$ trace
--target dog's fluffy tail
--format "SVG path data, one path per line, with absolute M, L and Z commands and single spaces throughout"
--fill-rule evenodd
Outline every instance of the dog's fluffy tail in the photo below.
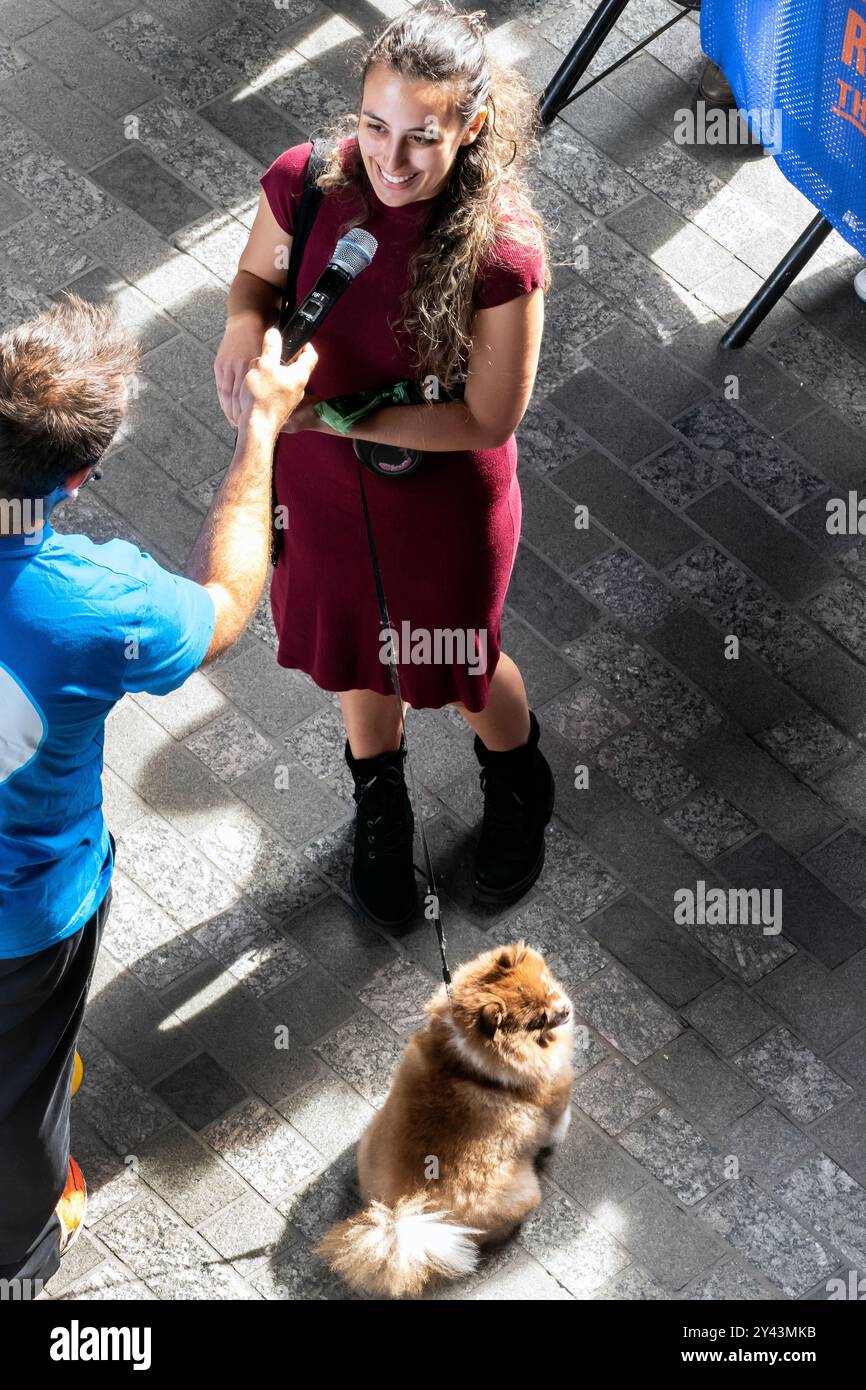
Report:
M 335 1226 L 328 1232 L 316 1251 L 331 1268 L 359 1290 L 390 1297 L 418 1294 L 431 1276 L 455 1279 L 470 1273 L 478 1261 L 478 1248 L 471 1237 L 481 1233 L 479 1229 L 461 1226 L 449 1220 L 449 1211 L 427 1209 L 431 1200 L 426 1193 L 398 1199 L 393 1208 L 375 1200 L 363 1211 Z

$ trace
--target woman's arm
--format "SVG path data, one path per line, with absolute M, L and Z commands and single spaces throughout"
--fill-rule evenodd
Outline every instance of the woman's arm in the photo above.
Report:
M 540 352 L 544 318 L 543 290 L 538 289 L 502 305 L 477 312 L 473 322 L 471 352 L 464 400 L 439 404 L 386 407 L 371 414 L 343 435 L 327 426 L 313 414 L 312 405 L 301 406 L 288 423 L 290 431 L 309 430 L 433 452 L 469 450 L 482 451 L 498 448 L 508 440 L 521 421 L 531 398 Z
M 215 360 L 215 376 L 221 408 L 231 424 L 237 428 L 240 417 L 240 391 L 250 360 L 260 354 L 265 330 L 276 321 L 293 238 L 278 225 L 265 195 L 262 191 L 256 217 L 229 293 L 226 330 Z

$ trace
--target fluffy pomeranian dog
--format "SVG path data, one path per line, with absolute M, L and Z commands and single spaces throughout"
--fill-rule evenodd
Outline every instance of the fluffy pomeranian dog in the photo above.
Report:
M 443 985 L 424 1007 L 429 1020 L 409 1041 L 385 1103 L 361 1137 L 356 1160 L 364 1210 L 331 1229 L 315 1251 L 357 1290 L 392 1297 L 419 1294 L 430 1279 L 457 1279 L 474 1270 L 481 1248 L 504 1241 L 542 1200 L 533 1160 L 562 1140 L 569 1124 L 574 1036 L 571 1005 L 539 953 L 522 942 L 496 948 L 460 967 L 453 976 L 451 1004 Z

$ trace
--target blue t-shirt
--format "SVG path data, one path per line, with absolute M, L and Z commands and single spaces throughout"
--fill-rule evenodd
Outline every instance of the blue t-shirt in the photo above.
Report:
M 103 816 L 101 780 L 105 718 L 126 692 L 166 694 L 180 686 L 200 665 L 210 645 L 215 623 L 214 603 L 204 587 L 164 570 L 153 558 L 122 539 L 98 545 L 86 537 L 56 534 L 49 525 L 30 537 L 0 535 L 0 959 L 35 954 L 82 928 L 107 894 L 114 860 Z

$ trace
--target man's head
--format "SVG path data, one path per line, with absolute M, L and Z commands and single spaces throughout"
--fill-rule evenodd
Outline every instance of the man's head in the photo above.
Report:
M 0 336 L 0 498 L 25 500 L 45 497 L 61 485 L 74 492 L 108 447 L 126 411 L 129 380 L 138 366 L 138 349 L 110 306 L 92 304 L 69 292 L 58 304 L 16 329 Z

